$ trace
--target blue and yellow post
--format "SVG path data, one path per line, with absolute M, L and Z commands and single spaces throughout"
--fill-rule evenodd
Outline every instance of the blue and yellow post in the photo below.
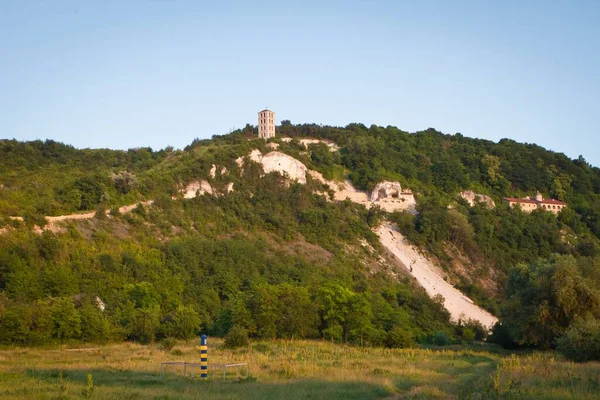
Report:
M 201 334 L 200 347 L 201 358 L 200 362 L 201 374 L 201 379 L 206 380 L 208 375 L 208 361 L 207 340 L 207 336 L 203 334 L 202 336 Z

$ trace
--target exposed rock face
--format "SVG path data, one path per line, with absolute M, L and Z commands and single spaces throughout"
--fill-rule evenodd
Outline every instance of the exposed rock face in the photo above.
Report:
M 272 143 L 267 143 L 266 146 L 268 149 L 275 150 L 279 148 L 279 144 L 277 143 L 270 142 Z
M 495 203 L 488 195 L 478 194 L 470 190 L 461 192 L 459 196 L 468 202 L 471 207 L 475 206 L 478 203 L 483 203 L 489 208 L 495 208 Z
M 251 151 L 249 155 L 250 160 L 251 160 L 255 162 L 260 163 L 263 156 L 259 149 L 255 149 Z
M 214 192 L 212 187 L 205 179 L 200 181 L 195 181 L 188 184 L 184 190 L 184 198 L 188 199 L 190 198 L 194 198 L 198 195 L 208 194 L 212 195 Z
M 214 179 L 216 175 L 216 169 L 217 169 L 215 164 L 213 164 L 209 172 L 210 176 L 210 177 Z
M 384 181 L 376 185 L 371 194 L 370 201 L 376 201 L 384 199 L 398 198 L 402 191 L 401 186 L 399 182 Z
M 229 193 L 233 191 L 234 191 L 234 184 L 235 183 L 232 182 L 228 183 L 228 184 L 226 188 L 227 193 Z
M 499 320 L 490 313 L 474 304 L 472 300 L 467 297 L 444 279 L 444 274 L 436 263 L 425 256 L 415 246 L 411 244 L 389 224 L 382 225 L 375 231 L 379 237 L 383 246 L 389 250 L 410 272 L 427 292 L 430 297 L 441 295 L 444 300 L 444 306 L 450 313 L 453 321 L 463 320 L 471 318 L 480 322 L 489 330 Z
M 374 188 L 370 196 L 370 201 L 374 204 L 378 205 L 386 211 L 393 212 L 393 211 L 414 209 L 416 202 L 413 193 L 408 189 L 403 190 L 399 182 L 383 181 Z
M 265 173 L 278 172 L 292 180 L 295 180 L 302 184 L 306 184 L 306 174 L 308 171 L 307 167 L 300 161 L 288 155 L 281 152 L 275 151 L 270 152 L 264 155 L 257 149 L 251 151 L 248 156 L 250 160 L 261 164 Z M 238 158 L 236 161 L 240 167 L 243 166 L 243 158 Z
M 238 157 L 235 161 L 235 162 L 238 166 L 238 167 L 242 168 L 243 166 L 243 161 L 244 157 Z
M 306 175 L 307 169 L 305 165 L 301 162 L 292 157 L 280 152 L 274 151 L 267 154 L 260 159 L 260 163 L 262 164 L 264 172 L 269 173 L 274 171 L 286 174 L 290 179 L 295 180 L 302 184 L 306 184 Z

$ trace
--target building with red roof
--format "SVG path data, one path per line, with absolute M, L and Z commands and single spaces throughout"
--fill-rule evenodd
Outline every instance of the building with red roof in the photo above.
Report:
M 502 198 L 503 202 L 508 204 L 512 207 L 518 206 L 525 212 L 530 212 L 537 209 L 542 209 L 546 211 L 549 211 L 557 215 L 567 204 L 561 201 L 553 199 L 544 199 L 541 193 L 537 192 L 536 197 L 514 198 L 506 197 Z

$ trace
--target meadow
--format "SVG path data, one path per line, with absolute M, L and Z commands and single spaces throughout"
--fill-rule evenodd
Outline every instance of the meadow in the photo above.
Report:
M 225 349 L 219 340 L 210 340 L 209 359 L 210 363 L 248 362 L 248 371 L 230 370 L 224 381 L 220 371 L 210 370 L 208 381 L 201 381 L 198 369 L 194 376 L 183 376 L 182 368 L 170 367 L 160 379 L 160 363 L 166 361 L 199 361 L 199 350 L 196 342 L 179 342 L 170 350 L 161 349 L 159 345 L 142 345 L 131 343 L 114 344 L 98 347 L 71 348 L 64 346 L 37 348 L 0 348 L 0 398 L 5 399 L 181 399 L 547 399 L 598 399 L 600 392 L 600 363 L 574 364 L 560 359 L 553 353 L 508 354 L 493 347 L 406 349 L 363 348 L 338 345 L 320 341 L 278 341 L 256 342 L 245 348 L 233 350 Z

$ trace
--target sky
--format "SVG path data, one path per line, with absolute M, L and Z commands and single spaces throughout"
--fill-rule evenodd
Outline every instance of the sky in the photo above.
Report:
M 344 126 L 353 122 L 385 126 L 392 125 L 411 132 L 432 127 L 443 132 L 499 141 L 502 137 L 537 144 L 575 158 L 582 154 L 589 163 L 600 165 L 600 1 L 484 1 L 321 0 L 287 1 L 187 1 L 169 0 L 121 1 L 0 0 L 0 137 L 23 140 L 52 139 L 82 148 L 105 147 L 119 149 L 148 146 L 156 150 L 170 145 L 181 149 L 195 138 L 208 138 L 257 122 L 257 112 L 266 107 L 276 112 L 276 120 Z

